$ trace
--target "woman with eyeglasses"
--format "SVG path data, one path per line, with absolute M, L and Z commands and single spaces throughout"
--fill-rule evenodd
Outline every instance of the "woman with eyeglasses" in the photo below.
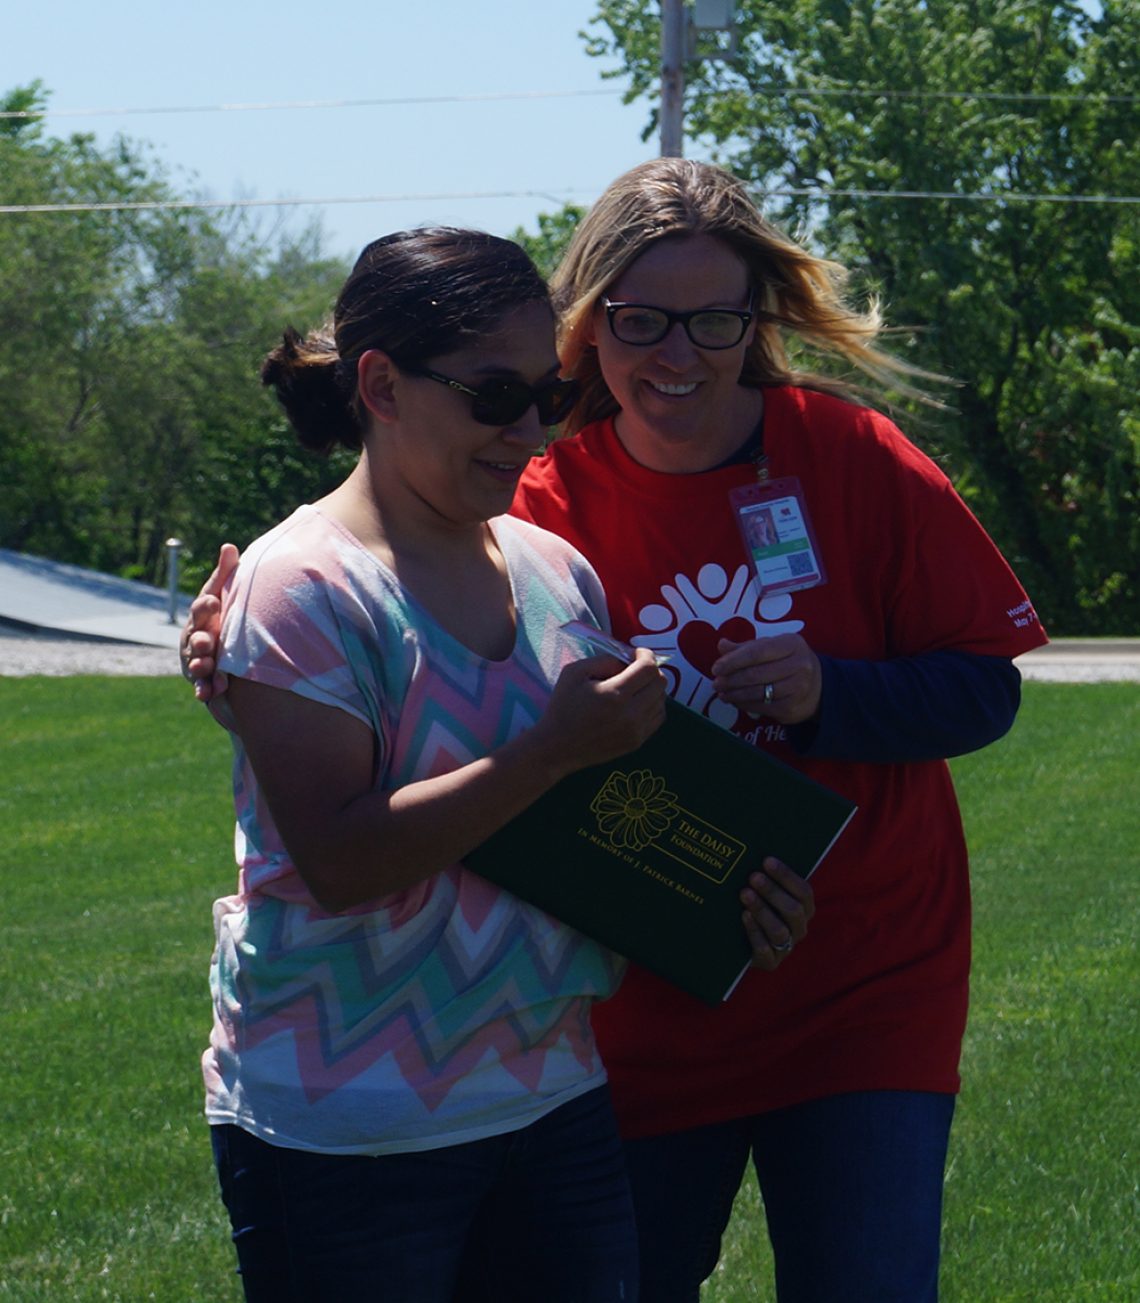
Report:
M 750 1157 L 760 1182 L 781 1303 L 924 1303 L 937 1297 L 942 1182 L 967 1002 L 971 922 L 966 850 L 946 758 L 990 743 L 1010 728 L 1020 699 L 1014 657 L 1046 640 L 1016 577 L 939 469 L 836 374 L 856 374 L 904 390 L 921 378 L 878 348 L 879 314 L 854 310 L 844 298 L 844 274 L 766 223 L 742 185 L 718 167 L 664 158 L 636 167 L 608 188 L 578 228 L 553 282 L 563 371 L 582 387 L 560 438 L 524 475 L 513 511 L 569 539 L 599 571 L 617 637 L 671 655 L 663 669 L 677 698 L 857 802 L 857 814 L 814 878 L 817 911 L 804 942 L 775 931 L 772 940 L 795 950 L 776 973 L 750 972 L 724 1006 L 711 1010 L 633 965 L 615 998 L 596 1007 L 594 1021 L 626 1144 L 641 1245 L 642 1303 L 694 1303 L 717 1261 L 721 1237 Z M 805 346 L 830 362 L 826 374 L 805 369 Z M 754 522 L 767 516 L 774 528 L 760 540 Z
M 393 234 L 366 247 L 340 294 L 329 334 L 287 335 L 262 368 L 306 447 L 359 449 L 357 466 L 337 490 L 298 511 L 248 547 L 225 593 L 213 710 L 233 735 L 239 891 L 215 904 L 214 1029 L 203 1063 L 214 1151 L 247 1299 L 273 1303 L 364 1300 L 627 1301 L 637 1298 L 637 1247 L 621 1150 L 589 1019 L 591 1004 L 616 989 L 621 961 L 598 945 L 463 869 L 462 856 L 569 772 L 632 750 L 664 719 L 664 686 L 653 657 L 584 659 L 558 626 L 575 619 L 606 627 L 605 600 L 592 569 L 569 544 L 505 514 L 527 463 L 576 398 L 577 382 L 560 379 L 548 290 L 519 246 L 481 233 L 438 228 Z

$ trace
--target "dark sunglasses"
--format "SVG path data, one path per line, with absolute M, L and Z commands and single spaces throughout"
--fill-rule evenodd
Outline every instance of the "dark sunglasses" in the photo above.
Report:
M 739 344 L 753 318 L 751 293 L 747 310 L 703 309 L 686 312 L 672 312 L 655 306 L 602 299 L 611 333 L 621 342 L 638 346 L 650 346 L 663 341 L 676 322 L 682 324 L 690 341 L 697 347 L 710 350 L 727 349 Z
M 504 379 L 489 379 L 473 388 L 435 371 L 427 369 L 414 373 L 446 385 L 456 391 L 472 398 L 471 413 L 474 420 L 482 424 L 497 426 L 507 426 L 521 418 L 532 405 L 536 406 L 540 422 L 547 426 L 559 424 L 569 413 L 577 400 L 580 386 L 577 380 L 557 378 L 532 387 L 518 380 Z

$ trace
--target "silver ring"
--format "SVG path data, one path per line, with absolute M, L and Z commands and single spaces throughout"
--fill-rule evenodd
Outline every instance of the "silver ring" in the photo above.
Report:
M 793 939 L 789 938 L 786 942 L 781 945 L 777 945 L 773 943 L 769 942 L 770 946 L 776 953 L 785 954 L 792 950 L 794 943 Z
M 771 682 L 764 684 L 762 699 L 764 705 L 771 705 L 774 695 L 774 686 Z

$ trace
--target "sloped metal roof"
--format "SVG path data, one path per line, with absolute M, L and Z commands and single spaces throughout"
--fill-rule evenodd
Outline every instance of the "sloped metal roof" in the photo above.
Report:
M 178 597 L 175 622 L 170 620 L 170 598 L 166 590 L 34 556 L 0 549 L 0 620 L 30 631 L 48 631 L 71 636 L 173 648 L 177 646 L 179 630 L 188 610 L 190 598 Z

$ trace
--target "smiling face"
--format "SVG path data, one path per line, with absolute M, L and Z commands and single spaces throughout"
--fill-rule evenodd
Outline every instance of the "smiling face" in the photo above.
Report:
M 501 427 L 480 423 L 472 417 L 473 398 L 429 377 L 408 370 L 398 371 L 394 385 L 396 419 L 380 427 L 369 451 L 376 470 L 375 484 L 386 518 L 396 515 L 421 527 L 463 528 L 507 512 L 525 465 L 541 447 L 546 433 L 534 404 L 512 423 Z M 552 312 L 546 303 L 536 302 L 511 310 L 473 345 L 425 361 L 424 366 L 474 390 L 489 379 L 508 379 L 534 386 L 558 376 L 559 363 L 555 349 Z
M 681 323 L 674 323 L 665 338 L 651 346 L 625 344 L 614 337 L 607 322 L 604 307 L 600 302 L 593 315 L 593 337 L 603 378 L 620 407 L 615 426 L 625 448 L 638 462 L 652 469 L 675 473 L 699 471 L 718 464 L 746 442 L 763 410 L 760 390 L 741 388 L 739 381 L 746 350 L 756 328 L 751 324 L 740 342 L 732 348 L 713 350 L 695 347 Z M 649 247 L 606 291 L 610 301 L 644 304 L 680 313 L 709 308 L 746 309 L 751 288 L 746 266 L 728 246 L 708 235 L 665 238 Z

